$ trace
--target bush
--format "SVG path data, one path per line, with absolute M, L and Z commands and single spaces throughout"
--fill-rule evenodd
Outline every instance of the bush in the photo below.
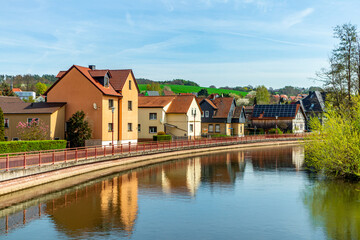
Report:
M 153 138 L 154 141 L 170 141 L 172 138 L 172 136 L 170 135 L 154 135 Z
M 310 127 L 313 131 L 312 133 L 305 142 L 305 162 L 307 167 L 311 170 L 325 174 L 326 176 L 342 178 L 356 179 L 360 179 L 360 99 L 357 97 L 353 97 L 353 101 L 351 105 L 342 105 L 338 107 L 334 107 L 328 104 L 326 107 L 327 110 L 324 114 L 324 119 L 323 123 L 316 117 L 310 118 Z
M 225 137 L 230 137 L 230 136 L 222 134 L 214 134 L 210 136 L 216 138 Z
M 165 132 L 161 131 L 156 134 L 158 135 L 166 135 Z
M 39 141 L 14 141 L 0 142 L 0 153 L 8 153 L 25 152 L 34 151 L 47 150 L 58 149 L 62 149 L 66 148 L 67 141 L 65 140 L 41 140 Z
M 271 134 L 283 134 L 282 130 L 278 128 L 276 129 L 277 128 L 273 128 L 269 130 L 268 133 Z

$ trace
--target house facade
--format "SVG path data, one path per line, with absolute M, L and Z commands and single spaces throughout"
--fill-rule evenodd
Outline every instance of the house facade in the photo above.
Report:
M 73 65 L 69 70 L 60 72 L 57 76 L 58 80 L 51 86 L 45 94 L 47 98 L 47 102 L 66 102 L 65 120 L 68 121 L 74 113 L 81 110 L 85 112 L 86 118 L 92 130 L 92 136 L 90 140 L 86 141 L 86 145 L 105 145 L 120 143 L 137 142 L 138 107 L 138 95 L 139 91 L 136 80 L 133 74 L 132 70 L 120 70 L 96 69 L 93 64 L 88 67 L 84 67 Z
M 257 129 L 263 129 L 266 131 L 270 129 L 278 127 L 284 132 L 291 131 L 294 133 L 301 133 L 305 131 L 306 115 L 303 109 L 300 104 L 278 104 L 276 105 L 255 105 L 251 119 L 253 127 Z
M 326 92 L 314 91 L 310 91 L 308 96 L 307 96 L 303 99 L 301 99 L 298 103 L 302 106 L 304 110 L 308 120 L 309 120 L 313 117 L 314 117 L 318 118 L 322 123 L 323 119 L 323 115 L 325 111 Z M 309 128 L 308 123 L 307 121 L 307 129 Z
M 218 97 L 213 99 L 205 98 L 200 101 L 200 105 L 203 113 L 201 118 L 202 130 L 202 135 L 213 135 L 215 134 L 233 136 L 244 136 L 244 124 L 246 119 L 245 112 L 243 107 L 236 107 L 236 102 L 234 98 L 228 97 Z
M 174 96 L 149 96 L 139 97 L 139 120 L 138 129 L 139 139 L 144 140 L 151 140 L 158 132 L 162 131 L 176 138 L 192 138 L 201 136 L 201 110 L 196 100 L 195 96 L 185 95 L 183 96 L 178 95 Z
M 20 102 L 15 101 L 13 102 L 0 98 L 0 106 L 3 111 L 4 115 L 4 125 L 5 139 L 10 141 L 11 140 L 22 140 L 18 133 L 18 129 L 17 127 L 20 122 L 29 124 L 33 121 L 42 121 L 48 129 L 46 140 L 63 139 L 65 138 L 64 132 L 65 134 L 65 103 L 25 103 L 20 100 Z

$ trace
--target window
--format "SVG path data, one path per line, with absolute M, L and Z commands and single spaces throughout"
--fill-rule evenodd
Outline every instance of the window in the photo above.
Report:
M 205 111 L 205 117 L 208 118 L 209 116 L 209 111 Z
M 6 136 L 4 137 L 5 141 L 8 141 L 8 137 Z
M 60 140 L 60 138 L 59 137 L 55 137 L 54 140 Z
M 138 132 L 141 132 L 141 124 L 138 124 Z
M 9 128 L 9 119 L 8 118 L 4 118 L 4 126 L 5 128 Z
M 128 110 L 131 111 L 132 111 L 132 101 L 128 101 Z
M 132 87 L 131 84 L 131 80 L 129 80 L 129 89 L 130 91 Z
M 14 141 L 18 141 L 20 139 L 16 137 L 15 137 L 11 139 Z
M 110 110 L 114 105 L 114 103 L 113 99 L 109 99 L 108 103 L 109 107 Z
M 132 127 L 132 123 L 128 123 L 128 130 L 129 132 L 133 131 Z
M 211 124 L 209 124 L 208 128 L 208 132 L 211 133 L 213 132 L 213 125 Z
M 190 124 L 190 132 L 193 132 L 193 124 Z
M 104 87 L 109 87 L 109 79 L 107 75 L 105 75 L 104 78 Z
M 220 132 L 220 126 L 221 125 L 217 124 L 215 126 L 215 132 L 218 133 Z
M 33 124 L 38 124 L 39 119 L 37 118 L 28 118 L 27 121 L 28 126 L 32 125 Z
M 113 123 L 108 123 L 108 132 L 113 132 Z
M 149 133 L 153 134 L 157 133 L 157 127 L 149 127 Z
M 156 120 L 157 118 L 157 113 L 149 113 L 149 119 L 152 120 Z

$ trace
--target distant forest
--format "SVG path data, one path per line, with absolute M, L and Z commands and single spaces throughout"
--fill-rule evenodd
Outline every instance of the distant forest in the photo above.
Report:
M 24 91 L 36 91 L 36 83 L 40 82 L 46 84 L 49 88 L 57 79 L 55 75 L 48 74 L 38 75 L 27 74 L 25 75 L 0 75 L 0 83 L 3 83 L 5 81 L 9 86 L 12 80 L 14 88 L 20 88 Z M 290 96 L 295 96 L 301 93 L 307 93 L 310 91 L 322 90 L 322 88 L 314 86 L 307 88 L 296 87 L 290 86 L 286 86 L 278 89 L 268 88 L 268 90 L 272 95 L 277 94 L 284 94 Z M 200 85 L 193 81 L 181 79 L 175 79 L 167 81 L 156 81 L 144 78 L 137 78 L 138 84 L 150 84 L 154 82 L 161 84 L 178 85 L 191 86 L 195 86 L 200 87 Z M 218 87 L 220 89 L 236 90 L 237 91 L 250 92 L 257 89 L 251 85 L 247 86 L 243 86 L 229 87 L 228 86 L 222 87 Z M 216 86 L 212 85 L 211 84 L 210 88 L 216 88 Z
M 41 76 L 36 74 L 35 75 L 27 74 L 25 75 L 0 75 L 0 82 L 2 83 L 5 81 L 6 84 L 10 85 L 12 81 L 14 89 L 15 88 L 19 88 L 24 91 L 36 91 L 36 84 L 39 82 L 46 84 L 48 87 L 52 85 L 57 79 L 55 75 L 45 74 Z

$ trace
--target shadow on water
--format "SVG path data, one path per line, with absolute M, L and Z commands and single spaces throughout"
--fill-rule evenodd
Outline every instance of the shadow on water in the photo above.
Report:
M 150 196 L 179 199 L 194 199 L 201 188 L 211 191 L 220 190 L 235 191 L 236 182 L 243 181 L 246 173 L 247 164 L 250 163 L 253 172 L 276 171 L 287 171 L 294 172 L 302 170 L 302 166 L 304 158 L 304 150 L 300 146 L 257 149 L 210 154 L 163 163 L 140 168 L 132 171 L 117 173 L 38 197 L 22 203 L 0 210 L 0 234 L 15 231 L 20 227 L 24 227 L 32 221 L 45 216 L 53 222 L 55 230 L 69 238 L 88 238 L 107 235 L 110 231 L 120 237 L 131 237 L 136 230 L 136 223 L 139 217 L 139 198 Z M 344 188 L 329 189 L 329 185 L 323 186 L 319 183 L 304 194 L 304 202 L 315 216 L 323 221 L 330 221 L 322 213 L 315 205 L 324 208 L 325 204 L 321 200 L 326 201 L 326 196 L 340 193 Z M 352 215 L 356 216 L 356 205 L 354 202 Z M 354 194 L 359 195 L 356 190 Z M 324 188 L 329 190 L 324 192 Z
M 329 239 L 341 239 L 343 240 L 360 239 L 360 184 L 351 182 L 323 180 L 315 180 L 313 185 L 307 187 L 303 193 L 303 202 L 309 211 L 312 223 L 316 227 L 323 227 Z

